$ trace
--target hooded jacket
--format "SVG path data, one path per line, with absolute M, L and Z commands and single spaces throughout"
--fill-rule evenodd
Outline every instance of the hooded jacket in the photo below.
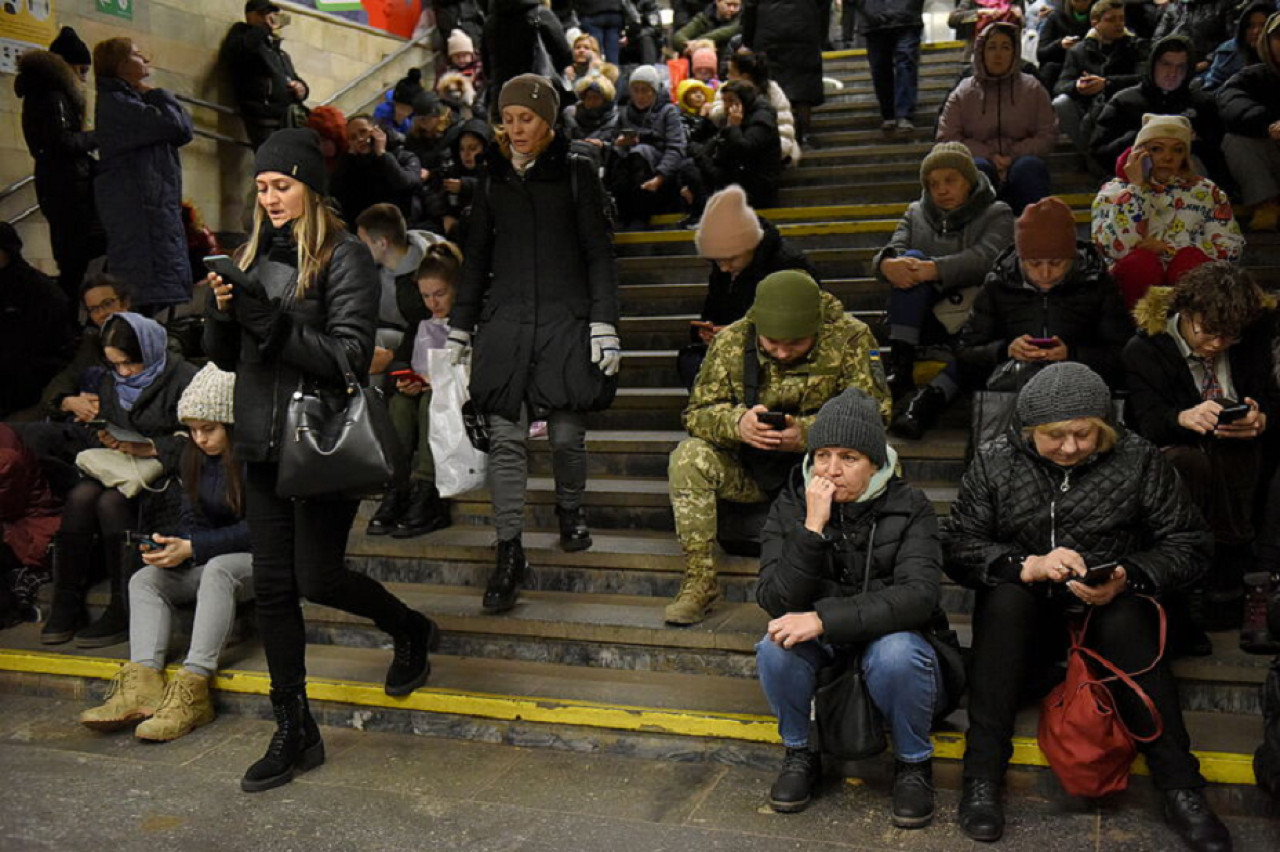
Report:
M 1102 185 L 1092 204 L 1092 238 L 1111 266 L 1127 255 L 1145 238 L 1155 237 L 1169 244 L 1175 252 L 1186 247 L 1198 248 L 1212 260 L 1238 260 L 1243 253 L 1245 242 L 1227 194 L 1210 179 L 1192 174 L 1188 176 L 1177 176 L 1161 187 L 1130 184 L 1127 179 L 1115 178 Z
M 1120 91 L 1141 82 L 1147 49 L 1146 44 L 1128 33 L 1106 46 L 1092 28 L 1082 41 L 1067 51 L 1060 75 L 1054 89 L 1054 95 L 1068 95 L 1080 101 L 1091 104 L 1097 100 L 1105 100 Z M 1106 78 L 1104 89 L 1099 95 L 1086 96 L 1079 93 L 1076 88 L 1076 81 L 1086 73 Z
M 975 158 L 991 159 L 994 155 L 1047 157 L 1056 145 L 1058 132 L 1057 117 L 1046 91 L 1036 78 L 1022 71 L 1019 55 L 1022 35 L 1010 24 L 995 24 L 985 28 L 977 38 L 973 59 L 974 74 L 960 82 L 947 98 L 938 122 L 937 141 L 956 141 L 966 145 Z M 1013 37 L 1014 58 L 1009 71 L 997 78 L 986 73 L 983 53 L 986 41 L 996 31 Z
M 638 144 L 631 150 L 645 159 L 657 174 L 662 175 L 668 183 L 673 179 L 685 156 L 687 144 L 686 132 L 679 111 L 663 88 L 656 92 L 653 105 L 646 110 L 641 110 L 631 101 L 621 111 L 618 127 L 639 130 Z
M 1124 348 L 1123 359 L 1130 393 L 1125 406 L 1125 417 L 1129 427 L 1158 446 L 1201 446 L 1214 440 L 1184 428 L 1176 421 L 1180 412 L 1200 404 L 1203 400 L 1187 362 L 1167 328 L 1174 289 L 1156 285 L 1133 308 L 1139 331 Z M 1269 419 L 1275 413 L 1276 401 L 1270 369 L 1270 341 L 1268 333 L 1273 324 L 1264 318 L 1246 330 L 1240 341 L 1226 350 L 1237 399 L 1253 398 Z
M 1016 417 L 1005 434 L 980 446 L 963 477 L 958 496 L 941 528 L 946 572 L 957 584 L 976 589 L 1018 582 L 1021 563 L 1027 556 L 1047 554 L 1058 546 L 1078 551 L 1089 566 L 1119 560 L 1126 569 L 1130 590 L 1144 595 L 1189 587 L 1202 577 L 1211 560 L 1213 538 L 1173 467 L 1151 442 L 1116 425 L 1119 437 L 1111 451 L 1096 454 L 1067 469 L 1037 454 L 1030 439 L 1023 437 Z M 1042 583 L 1037 588 L 1049 594 L 1050 584 Z
M 581 101 L 565 109 L 563 115 L 563 128 L 571 141 L 594 139 L 604 142 L 607 146 L 611 146 L 615 140 L 620 119 L 618 107 L 614 101 L 607 101 L 598 109 L 587 109 Z
M 709 147 L 711 159 L 717 176 L 715 184 L 722 186 L 737 183 L 747 192 L 751 205 L 758 209 L 766 209 L 775 206 L 781 169 L 780 138 L 778 132 L 776 115 L 767 98 L 758 94 L 743 98 L 743 117 L 740 126 L 733 126 L 727 122 L 719 129 Z
M 618 279 L 604 192 L 592 161 L 569 152 L 569 142 L 558 133 L 521 177 L 497 144 L 491 145 L 469 222 L 464 263 L 450 327 L 475 333 L 470 395 L 478 410 L 518 422 L 525 401 L 535 411 L 588 410 L 598 403 L 603 375 L 590 358 L 588 322 L 618 324 Z
M 787 269 L 797 269 L 805 272 L 821 285 L 821 279 L 801 251 L 788 243 L 772 223 L 759 219 L 763 236 L 754 253 L 751 263 L 734 278 L 712 261 L 707 293 L 700 318 L 719 326 L 726 326 L 743 318 L 754 302 L 756 290 L 760 282 L 771 273 Z
M 57 214 L 64 210 L 80 210 L 92 215 L 94 201 L 92 193 L 93 163 L 91 152 L 97 147 L 93 131 L 85 131 L 85 97 L 73 70 L 61 57 L 47 51 L 25 52 L 18 61 L 18 75 L 14 82 L 15 93 L 23 100 L 22 130 L 29 151 L 35 162 L 36 194 L 42 210 Z
M 1068 359 L 1087 365 L 1114 389 L 1124 387 L 1120 352 L 1133 334 L 1133 324 L 1126 311 L 1122 294 L 1109 275 L 1102 259 L 1091 243 L 1078 241 L 1075 262 L 1064 280 L 1045 292 L 1026 282 L 1015 246 L 1010 246 L 996 258 L 974 302 L 971 316 L 961 332 L 960 360 L 988 371 L 1009 360 L 1008 345 L 1019 336 L 1058 337 L 1068 346 Z
M 1169 52 L 1188 52 L 1194 64 L 1194 49 L 1185 37 L 1173 35 L 1159 41 L 1152 48 L 1140 83 L 1118 92 L 1107 101 L 1098 115 L 1090 141 L 1090 151 L 1101 166 L 1110 174 L 1121 152 L 1132 146 L 1141 127 L 1143 114 L 1184 115 L 1191 121 L 1195 135 L 1193 150 L 1216 175 L 1216 167 L 1209 163 L 1220 159 L 1218 152 L 1222 135 L 1216 106 L 1211 95 L 1190 90 L 1193 71 L 1190 67 L 1180 87 L 1171 92 L 1165 92 L 1155 84 L 1153 69 L 1160 57 Z
M 1242 11 L 1236 25 L 1234 37 L 1222 43 L 1213 51 L 1211 67 L 1205 72 L 1201 79 L 1201 88 L 1208 92 L 1216 91 L 1234 75 L 1248 66 L 1261 61 L 1255 45 L 1246 43 L 1245 38 L 1249 20 L 1254 14 L 1261 14 L 1269 17 L 1276 9 L 1276 5 L 1269 0 L 1255 0 Z
M 920 251 L 938 266 L 938 280 L 932 285 L 942 293 L 979 286 L 996 256 L 1014 241 L 1014 218 L 1007 204 L 997 200 L 987 177 L 980 172 L 967 200 L 955 210 L 943 211 L 934 203 L 927 189 L 923 190 L 920 199 L 910 204 L 889 242 L 874 258 L 872 264 L 878 280 L 887 282 L 880 268 L 883 261 L 901 256 L 911 250 Z
M 1243 69 L 1223 85 L 1217 92 L 1217 103 L 1226 132 L 1254 138 L 1267 138 L 1269 125 L 1280 119 L 1280 58 L 1273 53 L 1269 37 L 1264 36 L 1261 40 L 1259 54 L 1261 62 Z
M 468 170 L 463 165 L 460 148 L 464 134 L 471 134 L 483 141 L 486 152 L 493 141 L 493 129 L 487 122 L 476 117 L 451 128 L 448 134 L 449 151 L 452 157 L 452 165 L 446 177 L 460 180 L 462 187 L 457 196 L 457 201 L 449 200 L 449 214 L 459 217 L 465 215 L 472 205 L 476 188 L 484 172 L 485 152 L 478 156 L 475 168 Z

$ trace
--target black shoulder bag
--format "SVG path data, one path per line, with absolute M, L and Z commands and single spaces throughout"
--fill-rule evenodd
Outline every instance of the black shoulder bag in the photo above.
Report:
M 882 715 L 869 694 L 862 666 L 862 652 L 844 654 L 844 659 L 838 664 L 819 670 L 819 685 L 814 698 L 815 713 L 821 752 L 845 760 L 861 760 L 880 754 L 888 747 Z M 873 548 L 876 524 L 873 520 L 867 547 L 863 582 L 860 594 L 867 594 L 871 577 Z
M 302 377 L 287 405 L 278 464 L 277 493 L 282 498 L 310 498 L 322 496 L 362 497 L 385 492 L 401 477 L 400 452 L 386 405 L 378 391 L 360 384 L 341 345 L 326 335 L 320 338 L 343 375 L 344 391 L 322 391 Z
M 764 450 L 744 445 L 740 449 L 739 458 L 749 475 L 772 500 L 787 482 L 790 472 L 804 457 L 804 453 Z M 754 407 L 759 401 L 760 368 L 755 330 L 752 326 L 747 329 L 743 366 L 744 404 L 748 408 Z

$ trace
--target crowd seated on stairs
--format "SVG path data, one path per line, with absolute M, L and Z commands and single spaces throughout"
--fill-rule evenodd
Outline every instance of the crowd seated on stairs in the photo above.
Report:
M 413 473 L 387 492 L 362 533 L 411 540 L 426 555 L 454 508 L 437 487 L 440 429 L 485 452 L 497 554 L 479 606 L 490 614 L 509 612 L 538 573 L 523 550 L 531 441 L 550 439 L 558 547 L 575 554 L 593 548 L 587 503 L 587 416 L 611 406 L 628 371 L 616 245 L 688 235 L 707 266 L 706 297 L 670 376 L 690 391 L 666 484 L 686 572 L 664 622 L 688 628 L 716 611 L 719 502 L 755 505 L 760 605 L 773 618 L 757 649 L 761 677 L 789 753 L 770 800 L 779 812 L 805 808 L 816 770 L 804 709 L 837 645 L 866 642 L 867 688 L 895 731 L 894 824 L 918 829 L 934 816 L 929 725 L 960 698 L 937 589 L 944 569 L 980 589 L 978 621 L 1070 617 L 1079 603 L 1151 639 L 1136 594 L 1161 596 L 1169 612 L 1169 657 L 1212 655 L 1208 631 L 1235 630 L 1248 653 L 1280 651 L 1280 440 L 1270 422 L 1280 403 L 1280 324 L 1274 298 L 1245 266 L 1247 236 L 1280 228 L 1280 13 L 1244 11 L 1237 35 L 1256 59 L 1209 89 L 1201 56 L 1172 19 L 1149 45 L 1151 3 L 1074 2 L 1055 12 L 1039 70 L 1022 62 L 1021 4 L 978 4 L 971 72 L 944 99 L 932 149 L 920 157 L 919 192 L 870 264 L 888 313 L 882 340 L 831 293 L 777 207 L 791 177 L 842 154 L 821 141 L 822 39 L 789 39 L 787 13 L 799 0 L 722 0 L 684 26 L 667 61 L 613 68 L 589 41 L 569 66 L 572 90 L 525 67 L 490 82 L 463 29 L 447 38 L 455 70 L 479 91 L 408 74 L 373 115 L 304 108 L 309 93 L 280 48 L 273 2 L 249 0 L 245 16 L 280 98 L 263 100 L 252 80 L 237 80 L 254 157 L 255 228 L 232 262 L 188 275 L 189 258 L 147 273 L 198 232 L 171 202 L 192 120 L 169 92 L 149 86 L 147 57 L 128 38 L 93 52 L 102 106 L 135 116 L 158 165 L 111 150 L 137 141 L 82 130 L 85 45 L 71 32 L 19 62 L 24 126 L 61 273 L 57 284 L 24 261 L 16 231 L 0 232 L 0 305 L 23 339 L 55 352 L 6 352 L 0 452 L 0 629 L 41 620 L 44 643 L 131 647 L 108 702 L 84 713 L 85 725 L 169 741 L 213 720 L 209 688 L 238 606 L 258 592 L 279 732 L 242 787 L 263 791 L 325 759 L 304 691 L 300 594 L 371 617 L 395 643 L 385 691 L 404 696 L 427 682 L 437 625 L 341 561 L 358 501 L 289 501 L 275 491 L 281 407 L 296 385 L 338 383 L 327 344 L 338 344 L 356 377 L 380 390 Z M 913 145 L 921 3 L 858 3 L 881 120 L 870 144 Z M 1137 459 L 1144 503 L 1123 551 L 1086 542 L 1115 530 L 1059 530 L 1049 492 L 1009 505 L 1001 465 L 1085 489 Z M 1150 752 L 1170 824 L 1196 849 L 1229 849 L 1226 831 L 1200 796 L 1167 664 L 1148 674 L 1167 727 Z M 899 474 L 894 442 L 923 442 L 949 404 L 972 397 L 974 460 L 941 533 L 928 500 Z M 1010 661 L 981 645 L 987 739 L 966 769 L 961 825 L 973 839 L 996 840 L 1004 827 L 1000 787 L 1013 681 L 991 686 Z M 1051 193 L 1061 128 L 1098 181 L 1087 216 Z M 557 24 L 549 11 L 531 24 L 524 6 L 477 31 L 482 53 Z M 163 676 L 172 606 L 195 602 L 196 626 L 182 671 Z M 152 231 L 120 227 L 112 185 L 151 194 Z M 439 409 L 434 377 L 469 375 L 469 406 Z M 97 198 L 63 172 L 80 169 L 96 145 L 105 163 Z M 204 317 L 158 322 L 177 290 L 200 295 Z M 85 274 L 84 253 L 100 239 L 104 221 L 108 274 Z M 110 603 L 91 625 L 86 604 L 95 578 L 107 579 Z M 1183 537 L 1177 572 L 1160 562 L 1154 543 Z M 1097 587 L 1082 584 L 1089 567 L 1119 561 Z M 698 26 L 715 33 L 711 48 L 687 37 Z

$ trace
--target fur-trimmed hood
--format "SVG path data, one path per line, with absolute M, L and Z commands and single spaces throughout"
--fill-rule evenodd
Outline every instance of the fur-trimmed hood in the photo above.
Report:
M 85 115 L 85 95 L 74 69 L 61 57 L 44 49 L 25 52 L 18 61 L 18 74 L 14 83 L 14 89 L 19 99 L 42 93 L 60 93 L 65 95 L 80 115 Z
M 1175 291 L 1175 287 L 1163 286 L 1153 286 L 1147 292 L 1135 305 L 1132 314 L 1139 332 L 1152 337 L 1165 331 Z M 1264 311 L 1274 311 L 1280 302 L 1275 295 L 1264 291 L 1259 298 Z M 1280 345 L 1272 347 L 1280 352 Z

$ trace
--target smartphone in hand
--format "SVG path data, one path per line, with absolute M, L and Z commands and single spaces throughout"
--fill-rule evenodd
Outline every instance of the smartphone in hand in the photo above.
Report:
M 757 413 L 757 421 L 762 424 L 774 430 L 781 431 L 787 429 L 786 417 L 788 416 L 782 412 L 767 411 Z

